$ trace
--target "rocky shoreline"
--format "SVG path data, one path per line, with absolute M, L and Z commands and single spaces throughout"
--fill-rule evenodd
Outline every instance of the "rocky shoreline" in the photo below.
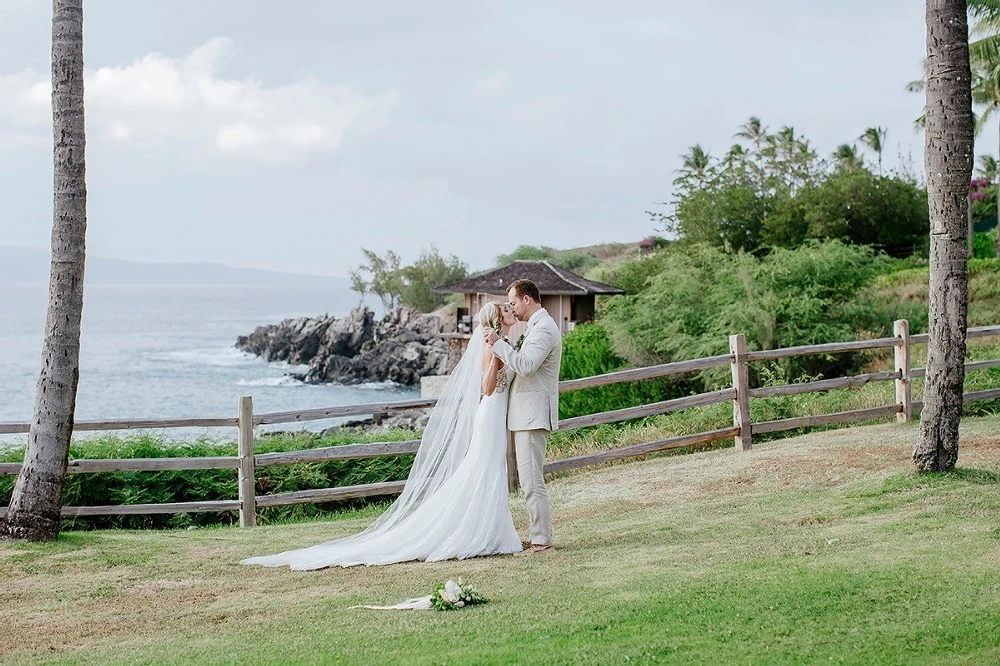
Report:
M 454 318 L 434 313 L 427 314 L 401 306 L 389 310 L 381 320 L 376 321 L 373 312 L 365 307 L 356 308 L 348 315 L 339 319 L 331 316 L 305 317 L 288 319 L 277 324 L 259 326 L 251 334 L 237 338 L 236 348 L 258 356 L 269 362 L 284 361 L 294 365 L 308 365 L 308 371 L 303 374 L 292 374 L 297 379 L 312 384 L 335 383 L 349 385 L 388 381 L 406 385 L 418 384 L 422 376 L 447 374 L 449 346 L 441 334 L 451 332 L 448 327 L 454 328 Z

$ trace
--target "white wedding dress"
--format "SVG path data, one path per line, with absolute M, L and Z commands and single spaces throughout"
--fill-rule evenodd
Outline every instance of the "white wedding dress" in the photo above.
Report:
M 435 561 L 520 552 L 522 548 L 510 512 L 506 465 L 507 433 L 506 424 L 509 381 L 506 368 L 501 369 L 494 394 L 478 399 L 481 394 L 483 341 L 477 330 L 464 356 L 452 374 L 429 421 L 402 494 L 374 524 L 359 534 L 309 547 L 269 556 L 249 558 L 241 563 L 275 567 L 287 565 L 293 570 L 309 570 L 335 566 L 382 565 L 415 560 Z

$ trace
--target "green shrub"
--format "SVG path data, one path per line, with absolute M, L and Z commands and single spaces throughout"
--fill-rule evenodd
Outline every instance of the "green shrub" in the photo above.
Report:
M 892 271 L 896 262 L 866 246 L 849 245 L 838 241 L 811 242 L 794 249 L 777 248 L 762 258 L 743 253 L 733 255 L 708 245 L 679 244 L 613 270 L 620 275 L 636 275 L 632 286 L 639 286 L 639 274 L 644 281 L 636 294 L 601 301 L 600 322 L 609 333 L 616 352 L 634 366 L 691 359 L 728 353 L 728 336 L 734 333 L 745 333 L 749 350 L 756 350 L 889 336 L 895 319 L 909 318 L 913 332 L 919 332 L 926 323 L 926 310 L 921 303 L 892 298 L 871 288 L 875 277 Z M 805 356 L 781 361 L 778 365 L 789 378 L 801 376 L 839 376 L 861 368 L 869 357 L 861 354 L 842 354 L 826 356 Z M 702 386 L 710 389 L 728 381 L 729 369 L 725 367 L 701 373 Z
M 69 506 L 235 500 L 238 493 L 235 469 L 146 472 L 116 472 L 71 474 L 66 477 L 62 504 Z M 336 460 L 320 463 L 259 467 L 256 474 L 257 495 L 406 479 L 413 459 L 412 454 L 355 460 Z M 152 434 L 138 433 L 123 435 L 108 435 L 76 441 L 71 445 L 70 458 L 82 459 L 235 456 L 237 450 L 236 443 L 203 439 L 189 443 L 168 442 Z M 395 441 L 418 438 L 418 434 L 404 429 L 378 434 L 345 429 L 329 435 L 304 432 L 279 434 L 262 437 L 256 441 L 255 453 L 287 451 L 374 441 Z M 65 527 L 78 529 L 111 527 L 132 528 L 155 528 L 234 523 L 239 519 L 236 510 L 218 513 L 167 514 L 143 516 L 106 516 L 66 519 Z M 324 504 L 303 504 L 258 509 L 258 518 L 263 523 L 318 515 L 385 499 L 374 498 Z M 0 478 L 0 505 L 8 505 L 16 477 L 4 476 Z M 20 462 L 23 458 L 23 448 L 0 451 L 0 462 Z
M 921 252 L 926 256 L 925 248 L 928 242 L 929 222 L 926 191 L 908 180 L 887 176 L 877 176 L 864 168 L 834 172 L 814 188 L 802 192 L 796 199 L 807 226 L 807 238 L 834 238 L 853 243 L 875 245 L 896 253 Z
M 973 257 L 978 259 L 987 258 L 996 258 L 997 229 L 995 228 L 985 232 L 976 232 L 973 236 Z
M 719 247 L 729 252 L 755 252 L 770 246 L 797 247 L 808 239 L 838 239 L 848 243 L 876 245 L 897 256 L 906 253 L 926 253 L 929 224 L 926 190 L 909 174 L 880 175 L 873 172 L 854 154 L 837 164 L 822 159 L 808 140 L 787 126 L 771 134 L 755 117 L 736 134 L 743 140 L 723 156 L 713 157 L 696 145 L 683 157 L 684 165 L 674 183 L 674 198 L 665 210 L 650 213 L 652 220 L 687 241 Z
M 560 418 L 570 418 L 576 416 L 620 409 L 663 400 L 675 396 L 684 388 L 667 378 L 637 382 L 628 382 L 567 392 L 560 395 Z M 608 333 L 598 324 L 581 324 L 564 337 L 560 379 L 564 380 L 588 377 L 617 371 L 627 367 L 627 361 L 614 352 Z

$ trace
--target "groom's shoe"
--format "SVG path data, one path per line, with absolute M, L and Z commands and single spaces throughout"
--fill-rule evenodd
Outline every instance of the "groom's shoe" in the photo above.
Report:
M 554 551 L 555 549 L 552 544 L 531 544 L 529 543 L 525 549 L 514 555 L 525 556 L 534 555 Z

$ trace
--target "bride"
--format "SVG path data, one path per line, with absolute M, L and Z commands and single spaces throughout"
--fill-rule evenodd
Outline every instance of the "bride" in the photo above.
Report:
M 506 426 L 509 377 L 505 368 L 478 332 L 473 333 L 469 346 L 447 382 L 426 427 L 416 457 L 401 495 L 370 527 L 357 534 L 302 549 L 288 551 L 275 555 L 245 559 L 242 563 L 276 567 L 286 565 L 295 570 L 310 570 L 333 566 L 381 565 L 414 560 L 434 561 L 519 552 L 523 549 L 509 510 L 509 493 L 506 469 L 507 431 Z M 479 312 L 479 324 L 504 334 L 517 322 L 507 303 L 490 302 Z

